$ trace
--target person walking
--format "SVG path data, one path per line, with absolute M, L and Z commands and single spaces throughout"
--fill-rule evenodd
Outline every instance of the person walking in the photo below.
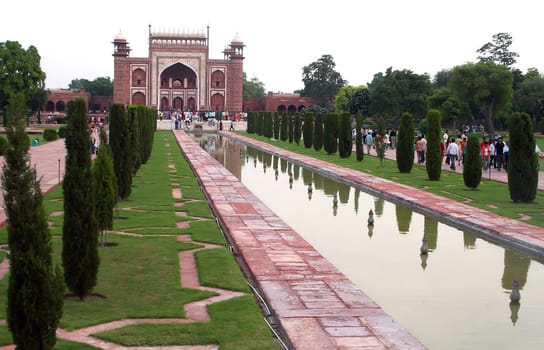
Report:
M 456 143 L 454 138 L 452 138 L 447 147 L 446 152 L 446 153 L 449 158 L 450 169 L 453 171 L 456 171 L 456 162 L 459 152 L 460 152 L 458 144 Z

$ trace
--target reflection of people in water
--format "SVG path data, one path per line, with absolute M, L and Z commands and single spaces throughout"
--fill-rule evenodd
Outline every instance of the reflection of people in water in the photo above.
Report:
M 231 121 L 229 131 L 235 131 L 234 128 L 233 124 Z
M 220 121 L 219 126 L 219 130 L 223 130 L 223 125 L 222 121 Z

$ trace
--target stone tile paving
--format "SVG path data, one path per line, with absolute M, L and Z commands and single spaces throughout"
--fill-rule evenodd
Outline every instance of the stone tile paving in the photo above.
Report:
M 291 162 L 304 166 L 314 171 L 343 183 L 357 187 L 372 194 L 383 197 L 392 202 L 403 204 L 421 213 L 432 216 L 446 223 L 462 229 L 471 230 L 476 230 L 487 239 L 493 242 L 517 248 L 530 254 L 540 260 L 544 260 L 544 229 L 539 227 L 505 217 L 430 193 L 357 171 L 345 168 L 319 160 L 287 151 L 266 143 L 229 132 L 222 132 L 233 138 L 265 151 L 284 158 Z M 504 170 L 496 173 L 505 174 Z
M 193 168 L 242 267 L 271 310 L 272 318 L 277 322 L 292 348 L 302 349 L 425 349 L 425 347 L 356 286 L 258 199 L 233 175 L 202 149 L 183 131 L 173 131 L 181 148 Z

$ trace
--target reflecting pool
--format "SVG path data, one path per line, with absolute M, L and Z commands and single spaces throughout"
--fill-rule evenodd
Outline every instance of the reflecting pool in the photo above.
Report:
M 544 266 L 539 262 L 517 252 L 490 243 L 470 232 L 464 232 L 401 206 L 339 183 L 279 158 L 225 138 L 205 134 L 196 141 L 236 176 L 271 209 L 384 309 L 430 349 L 495 349 L 544 349 L 544 337 L 542 326 L 544 322 Z M 520 303 L 510 303 L 513 280 L 519 281 Z M 421 254 L 420 250 L 425 236 L 428 254 Z M 369 211 L 373 212 L 374 225 L 368 225 Z

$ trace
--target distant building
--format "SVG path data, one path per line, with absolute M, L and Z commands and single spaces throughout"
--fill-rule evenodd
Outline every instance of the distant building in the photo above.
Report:
M 127 104 L 140 104 L 163 111 L 190 111 L 194 112 L 213 111 L 228 111 L 232 113 L 242 113 L 243 63 L 244 58 L 243 51 L 244 45 L 241 39 L 237 36 L 224 48 L 224 59 L 210 59 L 209 54 L 209 26 L 206 33 L 190 32 L 153 32 L 149 25 L 149 57 L 129 57 L 130 50 L 129 43 L 121 33 L 114 37 L 114 71 L 113 102 Z
M 112 102 L 112 96 L 100 96 L 92 95 L 87 91 L 82 88 L 77 90 L 67 89 L 49 89 L 48 92 L 49 93 L 45 107 L 41 112 L 42 115 L 46 115 L 52 119 L 61 118 L 65 116 L 66 108 L 68 102 L 72 101 L 79 97 L 83 99 L 88 107 L 89 114 L 104 114 L 108 113 Z
M 244 100 L 244 112 L 255 111 L 262 111 L 277 112 L 281 113 L 286 112 L 291 113 L 300 112 L 311 106 L 313 103 L 311 98 L 307 97 L 302 97 L 298 94 L 292 93 L 280 93 L 269 92 L 263 98 L 250 98 Z

